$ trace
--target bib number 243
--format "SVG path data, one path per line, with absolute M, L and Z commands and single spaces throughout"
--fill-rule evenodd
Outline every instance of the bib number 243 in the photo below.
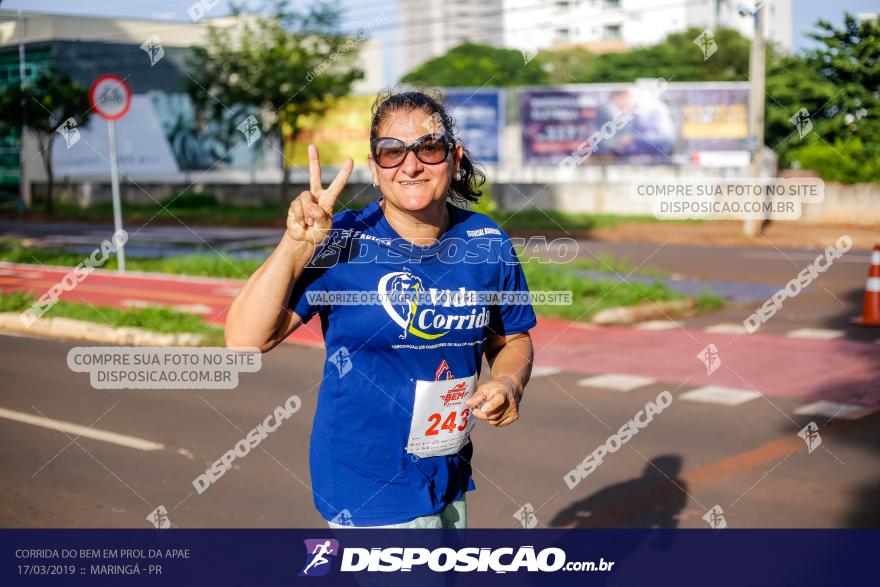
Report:
M 475 386 L 475 376 L 438 381 L 417 381 L 413 413 L 407 447 L 407 451 L 420 457 L 438 456 L 457 453 L 467 443 L 469 434 L 474 424 L 474 419 L 465 403 L 473 394 Z

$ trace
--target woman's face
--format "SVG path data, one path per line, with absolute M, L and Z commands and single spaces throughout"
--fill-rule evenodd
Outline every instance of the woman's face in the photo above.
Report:
M 446 193 L 454 175 L 458 171 L 462 153 L 462 147 L 455 144 L 446 160 L 436 164 L 427 164 L 420 161 L 412 151 L 408 152 L 403 162 L 398 166 L 390 168 L 379 167 L 370 155 L 369 161 L 373 177 L 384 197 L 397 208 L 410 211 L 419 211 L 427 209 L 433 204 L 445 201 Z M 379 127 L 378 136 L 396 138 L 408 145 L 427 134 L 444 132 L 438 118 L 420 109 L 392 111 Z

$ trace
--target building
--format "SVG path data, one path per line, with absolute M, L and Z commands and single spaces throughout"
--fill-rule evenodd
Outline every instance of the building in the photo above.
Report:
M 202 18 L 197 23 L 142 19 L 105 18 L 31 12 L 0 11 L 0 87 L 20 83 L 19 39 L 23 40 L 25 52 L 25 78 L 31 80 L 50 67 L 67 74 L 75 81 L 88 88 L 101 74 L 112 73 L 125 77 L 135 97 L 131 118 L 138 118 L 150 127 L 163 126 L 167 135 L 154 137 L 157 151 L 168 150 L 167 157 L 177 158 L 177 167 L 183 175 L 191 168 L 181 161 L 182 154 L 191 154 L 198 140 L 182 141 L 178 133 L 181 125 L 192 126 L 185 91 L 190 80 L 187 74 L 187 59 L 193 47 L 205 43 L 210 26 L 235 30 L 244 20 L 252 17 L 246 14 L 236 17 Z M 25 151 L 26 175 L 32 181 L 43 181 L 43 166 L 32 144 L 26 140 L 23 149 L 16 132 L 0 136 L 0 190 L 7 194 L 17 194 L 21 151 Z M 364 71 L 364 78 L 355 84 L 354 93 L 376 92 L 383 84 L 382 45 L 366 31 L 367 38 L 359 48 L 360 66 Z M 157 38 L 164 52 L 161 62 L 153 64 L 141 46 L 150 38 Z M 75 166 L 66 159 L 67 151 L 56 151 L 56 168 L 62 168 L 62 177 Z M 231 162 L 230 171 L 234 171 L 237 163 L 252 170 L 255 164 L 251 159 Z M 95 163 L 103 167 L 107 164 L 96 155 Z M 277 167 L 277 157 L 272 157 L 271 168 Z M 88 165 L 82 164 L 83 174 L 88 175 Z
M 742 5 L 754 7 L 754 0 L 560 0 L 540 2 L 535 0 L 504 0 L 504 45 L 526 51 L 547 49 L 560 45 L 579 45 L 598 52 L 619 51 L 660 42 L 669 34 L 695 27 L 702 29 L 731 28 L 750 38 L 753 30 L 752 19 L 739 13 Z M 765 38 L 785 51 L 790 51 L 792 46 L 792 0 L 769 0 L 764 3 Z
M 399 3 L 401 44 L 399 52 L 403 60 L 401 75 L 434 57 L 442 55 L 457 46 L 466 42 L 471 42 L 501 47 L 504 43 L 503 18 L 505 0 L 401 0 Z
M 556 47 L 580 45 L 596 52 L 624 51 L 631 48 L 661 42 L 667 35 L 694 27 L 702 29 L 731 28 L 750 38 L 753 30 L 752 19 L 741 15 L 739 10 L 742 5 L 754 6 L 754 0 L 437 0 L 400 0 L 402 74 L 464 42 L 472 42 L 532 52 Z M 790 51 L 793 43 L 792 0 L 766 0 L 764 6 L 765 38 L 785 51 Z

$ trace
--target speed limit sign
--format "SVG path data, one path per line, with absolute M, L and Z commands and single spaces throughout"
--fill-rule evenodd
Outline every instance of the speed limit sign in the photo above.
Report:
M 94 81 L 89 92 L 89 98 L 91 106 L 98 115 L 107 121 L 109 154 L 114 223 L 116 233 L 122 232 L 122 220 L 117 158 L 116 133 L 116 121 L 124 116 L 129 110 L 132 100 L 132 93 L 130 88 L 123 78 L 115 75 L 103 75 Z M 124 246 L 118 246 L 117 251 L 118 269 L 120 273 L 125 273 L 125 261 Z
M 128 111 L 131 105 L 132 92 L 130 88 L 123 78 L 115 75 L 103 75 L 94 81 L 90 89 L 89 96 L 90 104 L 97 114 L 107 120 L 116 120 L 122 118 Z

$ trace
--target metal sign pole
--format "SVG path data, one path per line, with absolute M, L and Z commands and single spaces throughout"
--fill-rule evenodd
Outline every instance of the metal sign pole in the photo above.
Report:
M 122 229 L 122 222 L 117 161 L 116 137 L 115 120 L 108 120 L 108 138 L 110 155 L 112 200 L 113 205 L 114 231 L 117 235 Z M 125 263 L 124 244 L 118 242 L 117 249 L 118 272 L 125 273 Z

